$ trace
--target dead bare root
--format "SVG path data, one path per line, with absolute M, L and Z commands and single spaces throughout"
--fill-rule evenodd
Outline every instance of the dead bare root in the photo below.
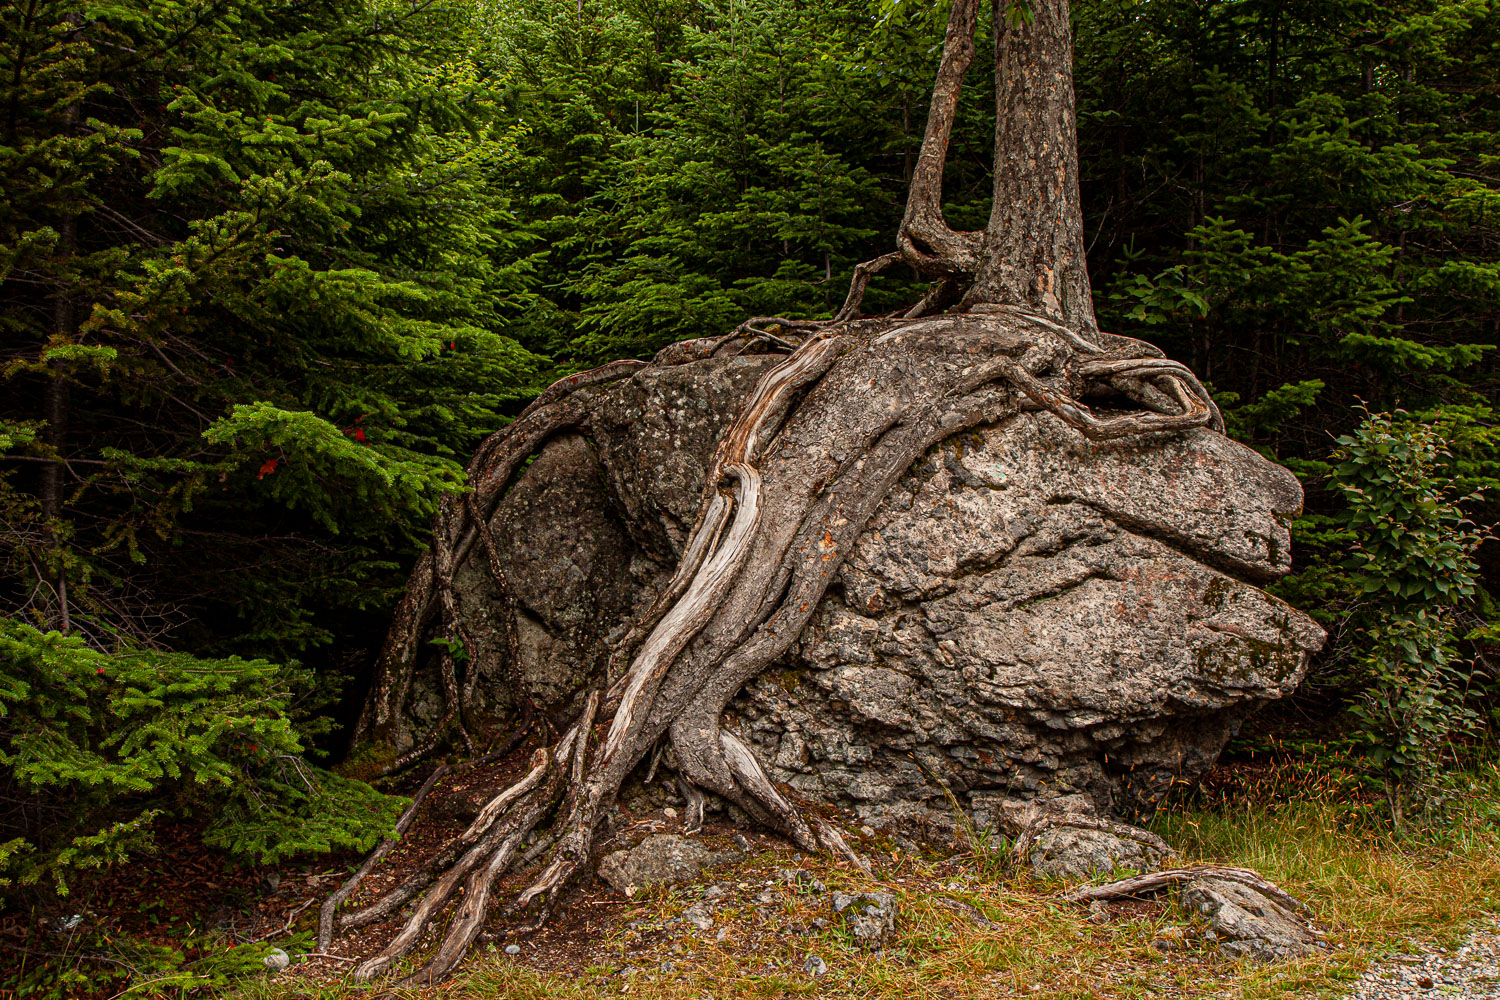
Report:
M 1204 865 L 1169 869 L 1125 878 L 1100 885 L 1084 886 L 1069 893 L 1064 897 L 1071 902 L 1086 903 L 1098 900 L 1102 901 L 1152 893 L 1201 878 L 1212 878 L 1235 882 L 1256 890 L 1298 913 L 1310 916 L 1311 910 L 1307 904 L 1269 881 L 1254 870 L 1223 866 Z
M 370 872 L 391 850 L 410 827 L 424 799 L 441 778 L 449 772 L 447 765 L 438 765 L 413 797 L 412 802 L 399 818 L 391 837 L 383 839 L 356 872 L 325 901 L 320 910 L 316 951 L 325 952 L 332 941 L 336 911 L 348 898 Z

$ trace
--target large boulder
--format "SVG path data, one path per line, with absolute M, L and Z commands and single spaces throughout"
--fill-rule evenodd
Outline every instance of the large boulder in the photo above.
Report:
M 1257 587 L 1290 567 L 1286 521 L 1300 508 L 1301 490 L 1293 475 L 1218 433 L 1203 431 L 1101 444 L 1089 442 L 1049 414 L 1025 414 L 946 442 L 915 466 L 877 514 L 825 599 L 788 670 L 760 678 L 733 704 L 759 749 L 781 778 L 801 793 L 851 804 L 871 823 L 918 820 L 944 824 L 951 807 L 928 777 L 938 775 L 958 790 L 980 825 L 1000 825 L 1007 800 L 1085 794 L 1101 812 L 1147 810 L 1174 781 L 1197 779 L 1254 707 L 1291 692 L 1324 634 L 1309 618 Z
M 1324 634 L 1309 618 L 1259 588 L 1289 569 L 1288 520 L 1300 509 L 1302 494 L 1295 477 L 1247 448 L 1208 430 L 1092 443 L 1047 413 L 1025 412 L 945 441 L 913 466 L 885 501 L 840 569 L 798 646 L 730 703 L 732 721 L 778 779 L 805 796 L 851 808 L 872 825 L 951 828 L 954 800 L 978 826 L 998 826 L 1017 801 L 1080 797 L 1099 811 L 1148 811 L 1172 783 L 1200 776 L 1252 710 L 1293 690 Z M 564 718 L 586 685 L 600 682 L 612 643 L 668 580 L 696 515 L 712 450 L 742 399 L 775 357 L 742 356 L 648 369 L 605 390 L 587 426 L 551 441 L 506 494 L 492 520 L 508 579 L 519 602 L 523 685 L 529 697 Z M 478 550 L 454 578 L 459 604 L 481 646 L 481 669 L 499 672 L 504 645 L 497 618 L 501 605 Z M 479 678 L 488 711 L 502 719 L 512 711 L 511 685 L 500 675 Z M 415 701 L 408 732 L 412 737 L 441 714 L 441 701 L 427 676 L 430 696 Z

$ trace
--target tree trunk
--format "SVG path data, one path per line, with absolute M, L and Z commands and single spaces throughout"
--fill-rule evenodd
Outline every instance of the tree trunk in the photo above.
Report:
M 1030 0 L 1028 18 L 1009 0 L 994 0 L 996 80 L 996 128 L 992 211 L 984 235 L 978 270 L 962 304 L 997 304 L 1030 309 L 1096 342 L 1098 333 L 1086 264 L 1079 186 L 1069 0 Z
M 65 454 L 70 395 L 66 362 L 49 361 L 43 400 L 44 440 L 56 456 L 41 466 L 38 488 L 38 498 L 43 519 L 55 532 L 55 521 L 61 516 L 64 493 Z M 52 327 L 48 348 L 71 344 L 77 335 L 77 317 L 73 294 L 71 269 L 77 242 L 78 212 L 72 204 L 65 204 L 58 226 L 57 256 L 59 271 L 53 296 Z M 56 577 L 48 582 L 55 604 L 47 610 L 48 622 L 64 632 L 69 632 L 72 626 L 64 554 L 59 551 L 61 543 L 55 533 L 52 538 L 53 554 L 49 561 Z M 73 102 L 62 111 L 64 134 L 70 135 L 76 130 L 80 112 L 78 104 Z M 74 24 L 81 23 L 79 14 L 70 14 L 67 19 Z
M 927 274 L 971 274 L 979 259 L 980 243 L 975 234 L 954 232 L 944 221 L 941 206 L 943 174 L 953 125 L 956 117 L 962 81 L 974 58 L 979 0 L 954 0 L 945 37 L 943 52 L 934 83 L 932 101 L 922 145 L 909 190 L 909 196 L 897 243 L 907 261 Z
M 46 425 L 43 435 L 45 443 L 58 454 L 58 458 L 42 465 L 38 494 L 44 520 L 51 520 L 60 516 L 63 490 L 64 470 L 61 456 L 64 448 L 67 430 L 69 391 L 66 372 L 61 363 L 55 361 L 48 364 L 48 380 L 44 390 L 42 417 Z M 53 297 L 51 346 L 61 346 L 72 341 L 76 332 L 76 312 L 66 275 L 60 277 Z M 69 212 L 60 223 L 57 253 L 63 269 L 69 265 L 76 239 L 77 215 Z

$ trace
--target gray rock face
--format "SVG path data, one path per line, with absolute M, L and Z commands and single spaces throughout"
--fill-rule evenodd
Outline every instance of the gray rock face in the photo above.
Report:
M 1211 929 L 1220 939 L 1220 948 L 1232 955 L 1274 961 L 1304 956 L 1324 947 L 1322 940 L 1304 921 L 1280 903 L 1241 883 L 1218 878 L 1201 878 L 1184 885 L 1180 900 L 1184 909 L 1207 919 Z
M 856 939 L 866 946 L 875 947 L 884 943 L 894 934 L 899 907 L 894 894 L 880 892 L 854 893 L 834 892 L 831 898 L 833 912 Z
M 871 823 L 944 822 L 948 806 L 929 789 L 909 755 L 965 790 L 979 825 L 997 825 L 1004 800 L 1084 793 L 1102 810 L 1148 809 L 1174 778 L 1194 778 L 1209 765 L 1252 707 L 1291 692 L 1323 633 L 1310 619 L 1246 581 L 1272 579 L 1289 567 L 1285 519 L 1300 507 L 1300 489 L 1291 475 L 1223 436 L 1204 431 L 1142 442 L 1091 444 L 1048 415 L 1024 415 L 942 445 L 909 475 L 877 514 L 807 632 L 794 670 L 757 680 L 736 703 L 761 752 L 798 792 L 851 804 Z
M 611 853 L 603 858 L 598 869 L 598 874 L 616 890 L 627 894 L 650 886 L 688 881 L 694 878 L 705 868 L 726 858 L 695 841 L 676 835 L 657 834 L 648 836 L 635 847 Z
M 1293 690 L 1324 634 L 1309 618 L 1258 588 L 1290 568 L 1288 522 L 1301 505 L 1301 489 L 1291 474 L 1217 433 L 1203 431 L 1092 443 L 1048 414 L 1028 412 L 950 439 L 927 453 L 888 496 L 841 568 L 794 652 L 750 684 L 728 707 L 735 724 L 776 778 L 804 796 L 853 809 L 869 825 L 925 831 L 953 826 L 952 808 L 928 774 L 944 780 L 978 827 L 997 827 L 1016 801 L 1078 796 L 1100 811 L 1149 810 L 1174 780 L 1194 780 L 1207 768 L 1250 711 Z M 743 397 L 775 358 L 744 356 L 648 370 L 612 387 L 584 433 L 562 435 L 546 446 L 498 506 L 493 525 L 520 605 L 524 684 L 531 697 L 563 719 L 585 683 L 598 683 L 612 643 L 666 583 L 697 512 L 712 451 Z M 495 596 L 478 553 L 455 579 L 459 606 L 489 654 L 503 649 Z M 510 713 L 508 682 L 480 683 L 497 717 Z M 410 721 L 414 733 L 441 713 L 441 700 L 435 693 Z

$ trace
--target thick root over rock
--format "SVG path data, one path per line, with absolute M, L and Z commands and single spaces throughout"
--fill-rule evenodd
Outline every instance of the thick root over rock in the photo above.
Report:
M 599 689 L 589 693 L 569 728 L 422 871 L 362 910 L 324 918 L 334 930 L 373 923 L 418 900 L 394 940 L 355 971 L 362 979 L 384 974 L 413 949 L 428 926 L 463 896 L 434 955 L 407 982 L 429 982 L 452 970 L 482 925 L 500 875 L 545 854 L 545 865 L 507 909 L 544 921 L 594 851 L 596 835 L 630 770 L 665 739 L 689 792 L 689 825 L 701 824 L 704 792 L 719 795 L 807 850 L 825 849 L 858 861 L 834 824 L 808 812 L 773 783 L 745 740 L 720 726 L 725 706 L 745 684 L 790 650 L 877 507 L 918 457 L 945 438 L 1026 410 L 1046 410 L 1091 439 L 1222 426 L 1213 402 L 1190 372 L 1145 343 L 1098 333 L 1088 292 L 1078 200 L 1067 1 L 1038 0 L 1030 18 L 997 23 L 997 111 L 1008 125 L 996 131 L 996 216 L 984 233 L 955 233 L 941 217 L 942 172 L 964 75 L 973 59 L 979 0 L 955 0 L 897 251 L 858 267 L 847 301 L 832 322 L 757 317 L 729 334 L 670 345 L 650 365 L 663 367 L 749 353 L 783 355 L 763 371 L 717 446 L 698 511 L 670 583 L 613 645 Z M 516 421 L 484 442 L 468 468 L 470 494 L 445 500 L 434 523 L 434 542 L 414 571 L 376 666 L 376 685 L 356 730 L 356 741 L 391 744 L 410 696 L 419 645 L 430 630 L 463 644 L 469 673 L 461 685 L 451 655 L 438 664 L 445 709 L 437 726 L 385 771 L 401 769 L 455 735 L 468 746 L 475 677 L 508 671 L 524 725 L 536 720 L 518 678 L 517 612 L 488 525 L 501 498 L 528 462 L 554 435 L 588 427 L 604 385 L 643 375 L 644 362 L 622 361 L 564 379 L 543 393 Z M 476 544 L 483 546 L 500 608 L 505 664 L 484 663 L 458 612 L 452 577 Z M 900 319 L 857 319 L 870 277 L 898 262 L 937 282 L 926 298 Z M 1107 396 L 1113 412 L 1097 412 L 1081 400 Z M 521 850 L 534 830 L 542 834 L 536 846 Z M 930 315 L 961 301 L 960 313 Z
M 415 948 L 426 929 L 462 894 L 435 954 L 406 982 L 433 982 L 455 967 L 485 921 L 499 877 L 537 853 L 523 848 L 542 826 L 547 863 L 506 909 L 539 926 L 590 859 L 597 831 L 631 769 L 664 739 L 671 747 L 681 779 L 701 805 L 703 791 L 720 795 L 800 846 L 859 860 L 834 825 L 802 809 L 773 784 L 747 743 L 719 724 L 727 701 L 796 642 L 847 552 L 898 479 L 926 450 L 950 435 L 1028 409 L 1046 409 L 1095 440 L 1219 424 L 1217 411 L 1192 373 L 1141 342 L 1104 335 L 1097 344 L 1043 317 L 1009 307 L 959 315 L 813 325 L 766 319 L 725 336 L 672 345 L 653 364 L 684 364 L 708 356 L 767 351 L 786 355 L 762 376 L 718 445 L 699 513 L 672 581 L 615 646 L 607 668 L 608 688 L 589 693 L 575 722 L 419 874 L 359 911 L 325 914 L 324 933 L 382 920 L 421 895 L 391 943 L 355 970 L 359 979 L 383 975 Z M 527 461 L 552 435 L 586 423 L 594 388 L 638 373 L 641 363 L 617 364 L 565 379 L 481 447 L 470 467 L 471 496 L 445 503 L 436 521 L 433 548 L 416 569 L 381 656 L 379 687 L 361 727 L 369 732 L 390 724 L 403 703 L 422 636 L 441 614 L 441 629 L 477 655 L 453 604 L 451 575 L 476 542 L 484 547 L 500 593 L 508 594 L 487 525 L 496 503 Z M 402 766 L 433 748 L 465 711 L 450 659 L 443 664 L 446 710 L 438 730 L 391 767 Z M 1107 394 L 1117 412 L 1100 415 L 1080 400 Z M 513 601 L 506 601 L 507 635 L 514 637 Z M 509 670 L 517 670 L 513 637 Z

